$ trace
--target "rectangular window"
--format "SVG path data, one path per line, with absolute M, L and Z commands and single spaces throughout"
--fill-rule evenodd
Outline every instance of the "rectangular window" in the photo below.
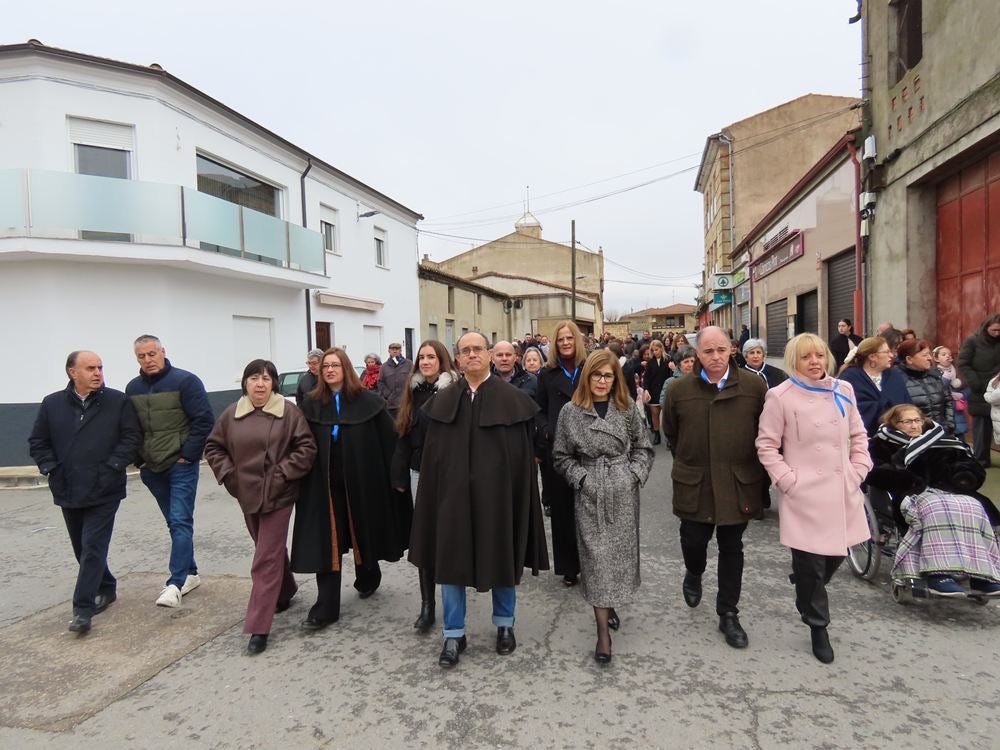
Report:
M 447 289 L 447 311 L 450 315 L 455 313 L 455 291 L 454 287 L 450 286 Z
M 476 308 L 477 314 L 482 315 L 482 294 L 477 293 L 476 298 Z
M 438 340 L 438 324 L 428 324 L 428 334 L 427 336 L 428 340 Z
M 383 268 L 388 268 L 387 246 L 385 229 L 375 228 L 374 231 L 375 260 L 376 266 Z
M 453 352 L 455 344 L 454 321 L 450 320 L 446 320 L 445 325 L 445 343 L 449 352 Z
M 121 179 L 131 179 L 131 153 L 126 150 L 75 143 L 74 148 L 76 172 L 80 174 Z M 79 235 L 81 239 L 89 240 L 131 242 L 132 235 L 124 233 L 82 230 Z
M 321 216 L 320 231 L 323 238 L 324 250 L 328 253 L 336 255 L 341 255 L 341 249 L 338 235 L 339 219 L 339 213 L 337 210 L 321 204 L 320 209 Z
M 889 54 L 888 69 L 890 87 L 896 85 L 905 75 L 908 70 L 916 66 L 922 58 L 922 0 L 891 0 L 889 4 L 888 42 Z
M 412 361 L 415 359 L 414 344 L 414 328 L 404 328 L 404 352 L 406 357 Z
M 279 189 L 254 177 L 209 159 L 199 154 L 196 158 L 197 166 L 197 190 L 202 192 L 280 219 L 280 193 Z

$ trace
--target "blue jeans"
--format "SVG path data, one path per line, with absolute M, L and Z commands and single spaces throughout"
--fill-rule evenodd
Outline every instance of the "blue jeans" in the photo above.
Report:
M 444 625 L 444 638 L 459 638 L 465 634 L 466 597 L 466 587 L 457 585 L 441 584 Z M 514 623 L 514 615 L 516 600 L 516 589 L 512 587 L 497 587 L 492 590 L 493 615 L 492 620 L 494 625 L 498 627 L 512 627 Z
M 193 517 L 199 472 L 199 462 L 189 463 L 176 463 L 164 472 L 153 472 L 144 468 L 139 471 L 141 479 L 157 501 L 162 514 L 167 523 L 171 538 L 171 551 L 169 564 L 170 576 L 166 584 L 181 588 L 187 576 L 197 574 L 197 566 L 194 558 L 193 531 Z

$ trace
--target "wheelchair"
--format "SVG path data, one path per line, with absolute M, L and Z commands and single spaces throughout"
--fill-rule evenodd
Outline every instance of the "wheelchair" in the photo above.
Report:
M 876 579 L 885 559 L 891 570 L 901 537 L 897 522 L 892 513 L 892 500 L 887 492 L 871 485 L 864 487 L 864 510 L 871 537 L 847 550 L 847 564 L 856 576 L 871 583 Z M 893 578 L 891 582 L 891 593 L 894 601 L 901 604 L 909 604 L 918 599 L 939 598 L 930 592 L 924 578 Z M 965 598 L 979 605 L 987 605 L 991 598 L 971 591 L 965 594 Z

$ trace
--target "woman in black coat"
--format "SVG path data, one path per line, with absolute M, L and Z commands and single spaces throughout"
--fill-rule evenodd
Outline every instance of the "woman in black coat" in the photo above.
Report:
M 664 347 L 661 341 L 654 339 L 649 346 L 650 356 L 646 364 L 646 368 L 643 380 L 643 387 L 650 395 L 653 400 L 649 403 L 650 415 L 650 428 L 652 432 L 652 442 L 655 446 L 660 443 L 660 404 L 658 397 L 662 390 L 665 382 L 671 375 L 669 364 L 669 359 L 666 355 Z
M 568 320 L 557 323 L 552 339 L 547 367 L 538 373 L 538 385 L 535 398 L 541 410 L 536 416 L 535 449 L 536 459 L 542 466 L 544 504 L 550 508 L 553 546 L 554 573 L 562 576 L 564 585 L 570 587 L 577 584 L 580 566 L 576 537 L 576 524 L 574 507 L 575 493 L 553 466 L 552 452 L 560 411 L 570 401 L 579 382 L 579 377 L 586 354 L 582 334 L 576 324 Z
M 392 490 L 389 472 L 397 438 L 383 398 L 363 387 L 345 351 L 336 347 L 325 351 L 320 366 L 320 382 L 302 408 L 318 446 L 317 461 L 302 483 L 295 515 L 291 560 L 293 572 L 317 574 L 318 599 L 301 627 L 306 630 L 321 630 L 339 619 L 342 554 L 352 549 L 356 574 L 355 586 L 364 600 L 373 594 L 381 582 L 380 560 L 398 561 L 408 546 L 412 514 L 412 501 L 408 487 L 401 493 Z
M 398 439 L 393 457 L 392 468 L 392 486 L 398 492 L 405 492 L 410 488 L 415 499 L 428 420 L 422 409 L 436 393 L 456 381 L 459 377 L 451 368 L 451 358 L 443 344 L 435 340 L 427 340 L 420 345 L 409 379 L 407 387 L 402 397 L 395 424 Z M 425 634 L 435 622 L 435 596 L 434 569 L 419 568 L 419 581 L 421 597 L 421 609 L 413 627 Z

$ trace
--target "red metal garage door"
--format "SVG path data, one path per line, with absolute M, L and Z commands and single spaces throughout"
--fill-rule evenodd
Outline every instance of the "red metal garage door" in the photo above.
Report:
M 938 188 L 937 205 L 937 322 L 938 342 L 956 349 L 967 336 L 971 334 L 987 315 L 1000 310 L 1000 151 L 997 151 L 941 183 Z

